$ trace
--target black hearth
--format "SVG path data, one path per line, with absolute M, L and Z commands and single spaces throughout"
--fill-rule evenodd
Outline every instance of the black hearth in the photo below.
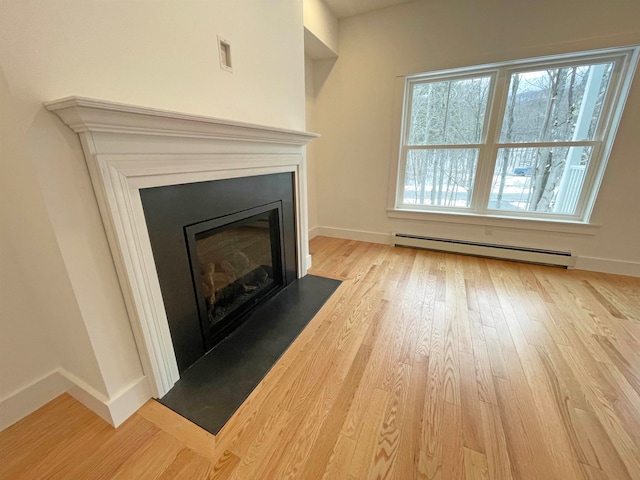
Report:
M 181 374 L 240 325 L 253 309 L 262 304 L 296 279 L 296 240 L 293 178 L 291 173 L 284 173 L 142 189 L 140 193 L 179 370 Z

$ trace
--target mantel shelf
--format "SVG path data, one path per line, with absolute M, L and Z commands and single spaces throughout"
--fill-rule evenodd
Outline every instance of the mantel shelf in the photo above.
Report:
M 60 117 L 64 123 L 77 133 L 89 132 L 101 132 L 206 138 L 275 143 L 281 144 L 303 146 L 313 139 L 319 137 L 318 134 L 271 127 L 197 115 L 169 111 L 77 96 L 73 96 L 45 103 L 46 108 Z

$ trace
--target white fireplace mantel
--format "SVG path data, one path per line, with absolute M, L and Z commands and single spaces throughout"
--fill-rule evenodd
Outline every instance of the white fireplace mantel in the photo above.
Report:
M 151 395 L 161 397 L 172 387 L 179 377 L 168 324 L 139 192 L 143 188 L 276 173 L 290 172 L 294 174 L 296 203 L 298 277 L 304 276 L 309 268 L 305 146 L 316 134 L 294 131 L 78 97 L 70 97 L 45 104 L 46 108 L 60 117 L 64 123 L 79 135 L 126 304 L 130 321 Z

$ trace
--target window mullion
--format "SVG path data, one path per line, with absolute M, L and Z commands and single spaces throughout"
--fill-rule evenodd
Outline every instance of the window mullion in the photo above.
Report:
M 585 218 L 586 210 L 593 200 L 591 197 L 596 191 L 592 188 L 598 174 L 599 175 L 598 169 L 603 167 L 602 162 L 594 162 L 593 159 L 600 159 L 603 154 L 603 142 L 595 142 L 591 154 L 591 160 L 589 163 L 583 184 L 577 202 L 577 206 L 575 215 L 580 218 Z
M 396 183 L 396 188 L 395 203 L 396 207 L 402 204 L 402 200 L 404 193 L 404 180 L 406 173 L 407 160 L 408 150 L 404 142 L 401 146 L 400 153 L 399 152 L 400 159 L 399 166 L 397 174 Z
M 414 150 L 423 150 L 446 149 L 478 149 L 484 145 L 482 144 L 429 144 L 427 145 L 407 145 L 406 148 Z
M 411 99 L 413 95 L 413 82 L 405 79 L 405 86 L 403 114 L 400 144 L 401 148 L 399 153 L 400 159 L 398 175 L 396 181 L 396 190 L 395 205 L 397 206 L 403 204 L 404 190 L 404 181 L 406 174 L 409 147 L 408 149 L 408 143 L 410 127 L 411 109 Z
M 553 148 L 572 147 L 592 147 L 599 143 L 598 141 L 584 140 L 580 141 L 572 141 L 530 142 L 508 143 L 501 143 L 497 142 L 496 145 L 499 148 L 511 148 L 516 149 L 549 147 Z
M 477 213 L 484 213 L 487 209 L 491 191 L 492 180 L 493 172 L 495 167 L 497 152 L 497 146 L 495 141 L 506 102 L 507 82 L 507 76 L 504 69 L 500 69 L 493 78 L 493 84 L 490 99 L 487 110 L 487 115 L 486 132 L 484 140 L 484 146 L 480 147 L 478 165 L 471 204 L 471 210 Z

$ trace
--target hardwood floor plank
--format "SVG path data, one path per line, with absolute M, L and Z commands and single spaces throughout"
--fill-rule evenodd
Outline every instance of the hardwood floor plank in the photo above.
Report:
M 281 442 L 286 453 L 280 466 L 271 474 L 272 478 L 298 478 L 314 447 L 319 439 L 319 435 L 326 434 L 327 422 L 329 417 L 336 406 L 336 402 L 345 394 L 343 390 L 348 375 L 354 375 L 353 370 L 356 355 L 363 354 L 360 349 L 371 349 L 360 342 L 354 342 L 354 348 L 347 351 L 336 352 L 327 376 L 316 381 L 318 395 L 314 395 L 313 402 L 308 405 L 310 414 L 299 413 L 300 421 L 295 423 L 295 429 L 285 438 L 281 438 Z M 349 385 L 356 390 L 358 385 Z M 364 368 L 365 363 L 358 366 Z M 338 430 L 343 425 L 338 425 Z
M 582 280 L 581 283 L 602 306 L 607 310 L 609 314 L 616 318 L 620 319 L 627 320 L 627 317 L 611 302 L 596 288 L 587 280 Z
M 462 427 L 464 446 L 468 448 L 484 454 L 485 450 L 482 426 L 482 421 L 480 407 L 480 401 L 478 393 L 478 384 L 476 378 L 475 368 L 473 356 L 460 351 L 461 403 Z
M 327 418 L 323 424 L 318 435 L 318 440 L 314 445 L 302 473 L 300 478 L 320 478 L 323 473 L 339 434 L 347 414 L 349 406 L 356 390 L 362 378 L 363 372 L 371 354 L 371 348 L 367 346 L 362 345 L 356 356 L 337 398 L 331 409 Z
M 473 354 L 476 378 L 479 400 L 485 402 L 495 405 L 497 405 L 497 400 L 493 382 L 491 366 L 486 343 L 480 340 L 476 340 L 474 343 L 474 350 Z
M 286 430 L 290 429 L 292 424 L 295 424 L 296 417 L 285 410 L 279 409 L 262 425 L 263 426 L 246 449 L 245 453 L 240 457 L 241 461 L 232 474 L 231 478 L 239 480 L 246 478 L 250 478 L 253 471 L 259 471 L 270 457 L 271 450 L 277 444 L 282 445 L 279 441 L 280 438 Z
M 443 383 L 443 353 L 441 341 L 442 337 L 444 317 L 444 304 L 437 301 L 433 323 L 431 347 L 431 354 L 429 358 L 427 382 L 427 389 L 425 397 L 420 445 L 421 458 L 419 463 L 421 472 L 425 474 L 427 478 L 435 478 L 441 470 L 442 462 L 442 421 L 444 404 Z
M 60 442 L 81 432 L 84 424 L 93 418 L 94 414 L 85 407 L 76 402 L 70 395 L 64 394 L 41 408 L 24 419 L 8 428 L 0 434 L 0 465 L 2 465 L 2 473 L 8 478 L 14 477 L 41 456 L 46 455 L 57 446 Z
M 133 453 L 114 473 L 109 480 L 126 480 L 134 478 L 156 478 L 162 475 L 163 473 L 176 458 L 180 451 L 184 450 L 184 444 L 172 436 L 163 431 L 159 431 L 139 450 Z
M 326 480 L 345 479 L 349 477 L 348 468 L 356 448 L 356 441 L 340 434 L 327 464 L 321 480 Z
M 507 379 L 507 373 L 503 355 L 499 340 L 498 339 L 498 334 L 495 328 L 486 326 L 485 325 L 484 329 L 488 355 L 492 373 L 494 376 Z
M 443 480 L 448 479 L 453 479 L 464 478 L 465 473 L 464 466 L 465 453 L 462 422 L 462 415 L 460 406 L 444 402 L 443 408 L 442 447 L 442 474 Z
M 215 447 L 215 436 L 154 400 L 150 400 L 141 408 L 136 413 L 141 416 L 178 440 L 184 445 L 195 451 L 204 457 L 213 460 Z
M 506 444 L 514 478 L 520 480 L 524 480 L 535 479 L 544 480 L 545 477 L 540 476 L 536 467 L 532 451 L 532 439 L 528 438 L 528 432 L 523 424 L 520 412 L 517 406 L 516 397 L 509 381 L 499 378 L 495 378 L 495 384 L 498 402 L 498 411 L 502 424 L 506 440 Z M 533 441 L 538 441 L 538 439 L 533 439 Z
M 538 355 L 545 368 L 550 384 L 558 383 L 560 388 L 563 390 L 562 395 L 571 400 L 573 405 L 584 410 L 593 411 L 585 395 L 584 389 L 567 363 L 558 346 L 548 333 L 544 325 L 541 324 L 537 334 L 541 337 L 540 346 L 535 348 Z
M 377 433 L 382 423 L 388 400 L 388 393 L 377 388 L 372 394 L 357 441 L 355 451 L 352 457 L 347 471 L 356 478 L 368 478 L 372 465 L 371 460 L 376 447 Z
M 480 406 L 482 418 L 483 431 L 487 462 L 490 478 L 493 480 L 513 480 L 511 468 L 511 463 L 499 412 L 498 406 L 481 402 Z
M 603 275 L 593 272 L 585 272 L 582 272 L 582 278 L 590 283 L 603 296 L 621 312 L 625 315 L 630 322 L 637 326 L 640 326 L 640 311 L 632 307 L 640 302 L 640 294 L 638 291 L 638 279 L 636 278 L 613 275 Z
M 615 409 L 610 400 L 615 400 L 608 391 L 607 385 L 602 383 L 604 379 L 598 371 L 599 367 L 597 362 L 586 363 L 583 358 L 579 360 L 576 352 L 567 347 L 563 347 L 562 351 L 569 363 L 585 386 L 588 397 L 593 408 L 595 418 L 597 418 L 597 423 L 590 417 L 584 415 L 582 410 L 576 409 L 594 438 L 593 442 L 598 441 L 601 449 L 610 452 L 609 444 L 611 444 L 619 457 L 624 463 L 627 471 L 631 478 L 640 478 L 640 457 L 638 453 L 638 447 L 629 436 L 627 430 L 628 426 L 625 421 L 616 414 Z
M 134 415 L 125 422 L 126 428 L 115 429 L 101 445 L 87 444 L 81 453 L 77 452 L 82 460 L 63 477 L 57 478 L 110 479 L 127 460 L 132 455 L 154 437 L 160 430 L 155 426 L 138 415 Z
M 465 480 L 489 480 L 489 472 L 487 462 L 485 455 L 465 447 L 464 450 L 464 462 Z
M 203 480 L 212 478 L 212 464 L 206 459 L 188 448 L 183 448 L 178 454 L 172 463 L 157 480 L 172 480 L 182 478 L 193 480 Z
M 461 396 L 460 353 L 458 348 L 456 325 L 456 321 L 454 316 L 446 315 L 443 336 L 443 356 L 444 354 L 442 370 L 443 392 L 444 401 L 457 405 L 461 405 Z
M 589 480 L 608 480 L 609 478 L 605 472 L 597 468 L 588 465 L 580 464 L 585 478 Z
M 596 466 L 594 453 L 590 446 L 581 441 L 583 435 L 579 426 L 575 421 L 574 408 L 580 407 L 572 401 L 572 397 L 564 386 L 560 376 L 554 368 L 548 356 L 540 348 L 540 360 L 545 373 L 547 382 L 551 389 L 559 415 L 561 421 L 564 429 L 577 460 L 582 463 Z
M 9 479 L 10 477 L 27 480 L 39 478 L 68 478 L 68 473 L 78 462 L 77 456 L 79 451 L 83 451 L 88 446 L 98 446 L 113 434 L 114 428 L 96 415 L 82 426 L 81 430 L 64 438 L 56 444 L 54 448 L 45 454 L 39 448 L 31 451 L 38 454 L 17 468 L 15 475 L 11 473 L 12 462 L 4 461 L 0 479 L 5 473 Z
M 525 373 L 530 389 L 540 428 L 541 440 L 544 444 L 549 455 L 549 462 L 555 471 L 561 478 L 572 479 L 581 479 L 581 470 L 576 461 L 577 442 L 575 433 L 576 427 L 568 410 L 571 401 L 563 396 L 556 377 L 546 371 L 540 358 L 534 354 L 527 363 L 527 369 Z
M 458 350 L 467 353 L 472 353 L 472 345 L 471 322 L 468 309 L 468 301 L 466 295 L 466 287 L 464 281 L 464 265 L 465 257 L 458 255 L 452 255 L 447 257 L 447 302 L 450 316 L 446 317 L 452 319 L 451 326 L 453 330 Z
M 420 455 L 420 436 L 422 431 L 424 419 L 423 413 L 427 386 L 428 372 L 428 363 L 414 363 L 411 369 L 411 376 L 409 380 L 408 387 L 409 391 L 407 397 L 407 401 L 404 420 L 400 425 L 401 430 L 400 441 L 394 474 L 394 478 L 417 478 L 419 473 L 418 471 Z
M 387 369 L 388 349 L 388 343 L 382 337 L 381 340 L 370 346 L 372 350 L 371 356 L 363 374 L 363 378 L 355 392 L 347 415 L 341 429 L 342 434 L 352 439 L 357 440 L 360 435 L 374 391 L 381 388 L 383 383 L 381 379 L 386 373 Z
M 640 362 L 633 362 L 629 360 L 629 357 L 633 358 L 636 352 L 625 352 L 626 356 L 622 354 L 619 348 L 607 337 L 596 335 L 596 339 L 603 349 L 608 355 L 613 365 L 625 378 L 631 387 L 640 395 Z
M 400 358 L 401 362 L 411 365 L 424 359 L 424 354 L 420 355 L 419 350 L 425 353 L 428 349 L 424 348 L 424 342 L 428 335 L 427 333 L 429 324 L 428 319 L 423 316 L 425 305 L 430 297 L 429 293 L 426 289 L 428 285 L 430 260 L 428 255 L 417 255 L 412 272 L 413 280 L 413 287 L 410 291 L 412 294 L 403 301 L 404 306 L 409 308 L 404 309 L 401 322 L 405 325 L 405 329 Z M 417 346 L 419 341 L 421 342 L 420 347 Z
M 430 354 L 431 338 L 435 308 L 435 296 L 437 277 L 433 275 L 429 274 L 426 279 L 423 292 L 417 292 L 423 299 L 423 308 L 419 318 L 418 332 L 416 338 L 416 349 L 414 357 L 414 363 L 420 363 L 427 362 Z
M 373 458 L 373 463 L 371 475 L 376 478 L 392 478 L 399 450 L 402 425 L 404 421 L 409 386 L 409 382 L 411 375 L 412 367 L 401 362 L 398 367 L 394 389 L 388 399 L 387 407 L 384 416 L 378 435 L 378 439 Z
M 231 478 L 240 462 L 240 458 L 233 454 L 232 452 L 225 450 L 221 456 L 215 461 L 211 470 L 209 480 L 225 480 Z
M 551 402 L 540 399 L 533 390 L 529 380 L 537 375 L 529 363 L 528 351 L 522 351 L 527 355 L 524 359 L 515 351 L 506 351 L 505 358 L 508 370 L 510 385 L 515 395 L 515 401 L 516 407 L 520 413 L 520 418 L 525 430 L 529 447 L 536 469 L 538 478 L 575 478 L 575 472 L 570 465 L 565 464 L 565 451 L 561 450 L 557 452 L 554 448 L 555 441 L 562 441 L 551 432 L 557 432 L 557 422 L 550 421 L 548 414 L 553 412 Z M 545 388 L 542 384 L 538 387 L 537 382 L 534 388 Z M 545 409 L 537 409 L 538 405 Z M 529 348 L 525 341 L 526 346 L 521 348 Z M 548 430 L 551 434 L 545 434 Z
M 396 321 L 400 314 L 400 307 L 397 301 L 386 301 L 385 311 L 386 315 L 382 324 L 376 326 L 376 340 L 365 344 L 371 346 L 372 352 L 359 387 L 356 391 L 346 418 L 342 426 L 341 434 L 354 439 L 359 437 L 365 415 L 374 390 L 379 389 L 389 390 L 393 380 L 394 370 L 391 366 L 393 361 L 392 350 L 399 341 L 397 337 L 399 328 Z M 399 353 L 395 358 L 400 358 Z M 393 322 L 388 321 L 393 318 Z
M 597 458 L 597 462 L 603 471 L 606 471 L 611 478 L 622 480 L 628 480 L 634 478 L 621 458 L 616 448 L 611 441 L 607 433 L 600 422 L 594 414 L 576 408 L 577 418 L 581 421 L 589 442 L 595 452 Z
M 632 438 L 637 446 L 640 445 L 640 396 L 628 382 L 626 377 L 616 368 L 607 364 L 601 364 L 600 368 L 613 393 L 609 398 L 617 415 L 622 418 L 627 426 L 626 430 Z

